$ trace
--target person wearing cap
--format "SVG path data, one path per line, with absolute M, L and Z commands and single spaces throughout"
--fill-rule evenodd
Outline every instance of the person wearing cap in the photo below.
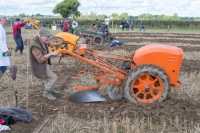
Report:
M 6 38 L 6 34 L 4 28 L 7 22 L 7 17 L 3 15 L 0 15 L 0 80 L 3 76 L 3 75 L 7 69 L 8 68 L 6 67 L 10 65 L 10 61 L 9 57 L 11 53 L 10 49 L 7 45 Z M 0 85 L 0 91 L 4 89 L 5 87 L 6 89 L 6 86 L 1 84 Z M 4 52 L 6 56 L 3 56 L 3 54 Z
M 16 51 L 16 54 L 19 49 L 20 51 L 21 56 L 23 53 L 24 46 L 23 41 L 21 34 L 21 27 L 25 26 L 27 23 L 26 19 L 24 22 L 20 22 L 20 20 L 21 19 L 17 18 L 12 26 L 14 39 L 16 43 L 17 47 L 16 45 L 15 53 Z
M 70 28 L 68 22 L 69 18 L 67 16 L 65 20 L 63 23 L 63 32 L 68 32 Z
M 60 92 L 56 90 L 55 90 L 54 86 L 57 80 L 57 75 L 50 70 L 50 66 L 48 65 L 51 65 L 50 57 L 53 56 L 58 56 L 58 53 L 56 52 L 49 52 L 48 47 L 48 46 L 52 45 L 54 45 L 50 43 L 50 37 L 54 35 L 48 30 L 49 29 L 44 28 L 40 29 L 39 34 L 32 39 L 30 45 L 28 45 L 29 49 L 30 65 L 31 70 L 34 76 L 44 81 L 45 89 L 44 87 L 43 97 L 47 98 L 51 100 L 55 100 L 57 98 L 53 96 L 52 93 L 57 94 Z

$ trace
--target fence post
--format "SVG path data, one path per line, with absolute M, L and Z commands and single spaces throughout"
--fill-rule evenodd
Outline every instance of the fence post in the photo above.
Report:
M 116 23 L 115 33 L 116 35 L 117 25 Z
M 11 27 L 12 30 L 12 22 L 13 18 L 10 18 L 11 22 L 10 21 Z
M 169 24 L 168 26 L 168 33 L 169 31 Z

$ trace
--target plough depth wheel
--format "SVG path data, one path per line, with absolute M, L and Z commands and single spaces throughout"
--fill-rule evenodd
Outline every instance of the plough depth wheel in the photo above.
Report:
M 149 103 L 155 103 L 164 101 L 168 95 L 171 88 L 170 89 L 169 79 L 167 75 L 164 71 L 164 70 L 156 66 L 152 65 L 141 65 L 130 71 L 127 76 L 125 81 L 124 82 L 124 92 L 125 96 L 124 97 L 128 99 L 130 102 Z
M 123 97 L 123 90 L 122 86 L 121 86 L 118 94 L 115 93 L 116 89 L 117 91 L 117 86 L 114 86 L 112 84 L 108 91 L 108 95 L 111 99 L 116 100 L 122 99 Z

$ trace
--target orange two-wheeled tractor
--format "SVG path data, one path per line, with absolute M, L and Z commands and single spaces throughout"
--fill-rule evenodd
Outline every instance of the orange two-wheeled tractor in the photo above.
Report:
M 166 99 L 170 91 L 171 87 L 177 88 L 181 88 L 181 83 L 178 79 L 183 57 L 183 50 L 175 46 L 164 45 L 160 44 L 150 44 L 142 47 L 135 51 L 132 56 L 126 56 L 113 54 L 109 53 L 105 53 L 101 51 L 93 50 L 91 48 L 92 45 L 90 43 L 90 49 L 86 50 L 86 45 L 76 45 L 79 38 L 69 33 L 62 33 L 57 33 L 56 37 L 51 38 L 51 41 L 59 44 L 55 47 L 50 47 L 50 51 L 57 51 L 61 54 L 65 55 L 69 55 L 85 62 L 98 68 L 94 73 L 88 73 L 93 74 L 96 81 L 96 85 L 82 87 L 78 86 L 74 87 L 75 91 L 92 90 L 98 89 L 101 85 L 110 84 L 113 86 L 108 90 L 109 97 L 115 100 L 123 98 L 123 97 L 127 99 L 131 102 L 148 103 L 154 103 L 161 102 Z M 123 66 L 123 69 L 119 69 L 105 61 L 105 58 L 121 61 L 121 65 Z M 92 59 L 86 58 L 85 54 L 88 54 Z M 102 52 L 101 56 L 95 54 L 93 53 Z M 79 72 L 79 76 L 80 75 L 83 71 Z M 85 95 L 85 93 L 82 94 Z

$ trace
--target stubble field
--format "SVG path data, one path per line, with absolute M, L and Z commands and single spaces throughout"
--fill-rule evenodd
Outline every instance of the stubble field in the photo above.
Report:
M 28 60 L 26 46 L 24 54 L 14 53 L 11 59 L 11 63 L 19 66 L 16 82 L 17 80 L 17 85 L 20 107 L 29 111 L 32 115 L 33 119 L 31 123 L 18 122 L 14 125 L 11 125 L 12 133 L 34 133 L 38 132 L 43 133 L 92 133 L 130 133 L 135 132 L 139 133 L 170 132 L 192 132 L 190 133 L 200 132 L 200 83 L 199 85 L 200 76 L 199 72 L 200 68 L 199 38 L 200 34 L 194 33 L 172 33 L 168 32 L 164 33 L 154 32 L 120 32 L 116 34 L 116 39 L 124 41 L 127 46 L 118 46 L 109 48 L 106 44 L 103 46 L 93 47 L 94 49 L 121 54 L 130 55 L 136 50 L 145 45 L 152 44 L 162 44 L 178 46 L 184 50 L 184 59 L 181 68 L 179 79 L 182 83 L 182 87 L 179 89 L 172 88 L 168 98 L 162 103 L 147 105 L 131 103 L 124 99 L 116 101 L 109 99 L 107 92 L 109 85 L 105 85 L 98 90 L 107 100 L 106 102 L 92 103 L 72 103 L 67 100 L 69 96 L 73 93 L 73 86 L 78 85 L 87 85 L 95 82 L 91 76 L 86 75 L 82 75 L 80 81 L 77 80 L 73 77 L 77 77 L 77 73 L 81 70 L 89 71 L 94 69 L 93 67 L 72 57 L 64 57 L 59 65 L 59 57 L 52 58 L 52 64 L 51 68 L 59 77 L 56 87 L 62 93 L 54 96 L 58 98 L 53 102 L 42 97 L 44 87 L 43 82 L 32 76 L 29 66 L 27 66 Z M 10 77 L 8 69 L 1 81 L 9 87 L 0 93 L 1 108 L 15 106 L 14 91 L 14 83 Z M 38 31 L 34 30 L 27 30 L 23 29 L 23 39 L 29 39 L 35 36 Z M 11 34 L 7 31 L 7 42 L 11 47 L 15 48 L 15 44 Z M 54 35 L 60 31 L 52 31 Z

